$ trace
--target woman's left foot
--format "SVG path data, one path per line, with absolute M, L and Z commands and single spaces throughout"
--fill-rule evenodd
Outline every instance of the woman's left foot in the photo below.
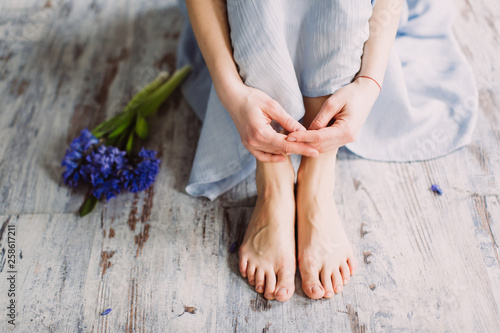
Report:
M 333 297 L 334 293 L 338 293 L 343 290 L 343 286 L 349 282 L 350 276 L 354 274 L 356 267 L 356 260 L 353 254 L 353 250 L 345 232 L 334 201 L 334 185 L 336 150 L 331 152 L 321 154 L 318 158 L 303 157 L 298 174 L 296 202 L 297 207 L 298 253 L 298 265 L 302 280 L 302 288 L 306 295 L 314 299 Z

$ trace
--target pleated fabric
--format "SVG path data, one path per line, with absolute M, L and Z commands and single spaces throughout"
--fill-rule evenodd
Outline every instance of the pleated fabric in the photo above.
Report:
M 445 155 L 469 143 L 477 118 L 477 92 L 472 71 L 456 42 L 451 29 L 454 8 L 450 0 L 409 0 L 405 2 L 394 46 L 391 53 L 382 90 L 356 141 L 345 146 L 352 152 L 362 157 L 375 160 L 400 162 L 425 160 Z M 350 83 L 360 68 L 363 45 L 369 35 L 369 22 L 374 4 L 367 0 L 226 0 L 234 60 L 244 83 L 261 90 L 277 101 L 293 117 L 300 121 L 305 113 L 302 96 L 314 97 L 327 95 Z M 181 35 L 177 55 L 177 68 L 190 64 L 194 69 L 181 88 L 186 99 L 203 123 L 189 182 L 186 188 L 187 193 L 196 196 L 205 196 L 213 200 L 255 172 L 255 159 L 243 145 L 231 118 L 216 95 L 211 79 L 189 23 L 184 0 L 179 0 L 179 6 L 187 19 Z M 292 163 L 298 164 L 300 156 L 292 155 Z

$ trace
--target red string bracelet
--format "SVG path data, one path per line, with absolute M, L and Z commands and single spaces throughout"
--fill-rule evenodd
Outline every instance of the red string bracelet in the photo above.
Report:
M 380 90 L 381 90 L 381 85 L 374 79 L 368 76 L 357 76 L 355 80 L 359 78 L 366 78 L 371 80 L 376 83 Z

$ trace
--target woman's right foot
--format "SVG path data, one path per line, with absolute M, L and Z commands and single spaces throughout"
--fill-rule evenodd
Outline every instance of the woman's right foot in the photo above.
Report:
M 295 273 L 296 267 L 294 231 L 295 225 L 294 170 L 288 157 L 286 162 L 275 163 L 257 162 L 257 171 L 256 176 L 258 199 L 247 229 L 243 242 L 239 250 L 239 270 L 243 277 L 247 277 L 250 284 L 254 286 L 256 291 L 263 294 L 266 299 L 276 299 L 282 302 L 290 299 L 294 292 L 295 284 Z
M 343 285 L 348 283 L 356 268 L 356 259 L 337 211 L 333 195 L 335 180 L 334 176 L 336 151 L 324 153 L 315 159 L 304 157 L 299 168 L 297 183 L 297 197 L 298 260 L 302 281 L 302 289 L 308 297 L 315 299 L 324 297 L 329 298 L 333 297 L 334 293 L 340 293 L 343 289 Z
M 334 199 L 335 175 L 335 169 L 337 150 L 322 153 L 318 158 L 302 157 L 300 166 L 297 175 L 297 189 L 296 200 L 297 204 L 298 258 L 298 264 L 302 282 L 302 288 L 306 295 L 312 299 L 329 298 L 343 290 L 343 286 L 349 282 L 351 275 L 356 271 L 356 259 L 336 208 Z M 308 128 L 330 95 L 312 98 L 304 96 L 304 104 L 306 111 L 303 124 Z

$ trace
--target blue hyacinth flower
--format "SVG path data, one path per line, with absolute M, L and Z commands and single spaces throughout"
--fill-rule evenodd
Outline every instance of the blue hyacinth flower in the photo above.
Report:
M 95 197 L 99 199 L 104 195 L 108 201 L 120 193 L 123 187 L 120 176 L 126 166 L 128 161 L 125 157 L 126 152 L 122 151 L 115 147 L 107 146 L 100 146 L 86 157 L 85 173 L 89 175 L 90 181 L 93 186 L 92 192 Z
M 133 193 L 139 192 L 145 190 L 152 184 L 153 184 L 159 171 L 160 160 L 155 158 L 156 154 L 156 151 L 143 149 L 138 154 L 140 158 L 139 162 L 135 165 L 130 165 L 122 170 L 121 178 L 124 188 Z
M 65 184 L 74 187 L 78 185 L 80 181 L 88 181 L 88 175 L 85 170 L 82 170 L 83 157 L 91 148 L 93 146 L 99 143 L 99 141 L 87 128 L 81 131 L 80 136 L 74 139 L 71 143 L 69 149 L 66 150 L 66 154 L 62 161 L 61 166 L 65 167 L 65 170 L 62 176 Z

